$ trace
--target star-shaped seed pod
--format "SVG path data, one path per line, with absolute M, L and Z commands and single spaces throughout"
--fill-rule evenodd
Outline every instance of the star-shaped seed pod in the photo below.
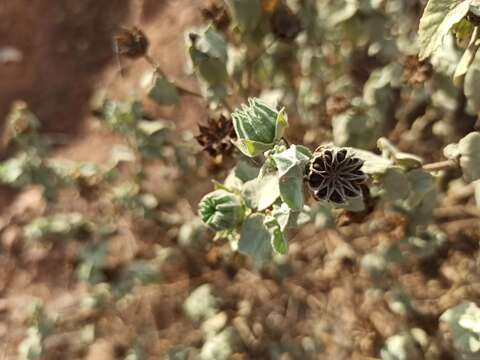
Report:
M 362 195 L 361 185 L 367 180 L 367 176 L 361 169 L 363 165 L 364 161 L 356 156 L 350 149 L 331 146 L 321 146 L 315 150 L 312 158 L 307 166 L 306 173 L 306 181 L 315 199 L 319 201 L 325 201 L 337 204 L 345 204 L 349 198 L 353 198 Z
M 210 156 L 215 157 L 219 155 L 229 156 L 233 152 L 234 146 L 232 140 L 236 140 L 236 136 L 232 121 L 223 115 L 220 115 L 219 119 L 209 118 L 207 121 L 207 126 L 199 125 L 200 134 L 195 137 L 197 141 Z
M 114 36 L 114 49 L 117 54 L 124 56 L 131 59 L 136 59 L 146 55 L 148 50 L 149 44 L 148 39 L 143 31 L 137 27 L 128 28 L 124 27 Z

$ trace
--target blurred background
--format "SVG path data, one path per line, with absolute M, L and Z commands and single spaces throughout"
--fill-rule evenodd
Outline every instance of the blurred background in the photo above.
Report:
M 212 188 L 212 180 L 223 181 L 235 160 L 230 154 L 207 153 L 205 143 L 197 143 L 198 127 L 240 105 L 243 96 L 229 95 L 225 104 L 212 108 L 212 101 L 197 95 L 205 89 L 192 71 L 188 55 L 188 32 L 211 23 L 225 36 L 233 63 L 227 66 L 233 82 L 248 83 L 247 95 L 274 100 L 288 109 L 291 125 L 286 137 L 313 149 L 325 141 L 374 151 L 377 138 L 384 135 L 400 148 L 429 162 L 442 160 L 442 147 L 475 129 L 480 101 L 476 89 L 480 68 L 465 81 L 470 86 L 459 92 L 450 79 L 462 51 L 452 36 L 431 63 L 417 61 L 416 32 L 426 0 L 261 1 L 262 22 L 249 38 L 228 29 L 234 21 L 224 1 L 202 0 L 36 0 L 17 0 L 0 2 L 0 118 L 3 126 L 0 179 L 0 359 L 129 359 L 460 359 L 441 314 L 464 301 L 480 301 L 478 261 L 480 230 L 473 186 L 464 183 L 455 172 L 447 173 L 438 184 L 438 210 L 427 209 L 428 239 L 409 234 L 412 214 L 379 207 L 354 216 L 319 207 L 313 223 L 291 234 L 288 255 L 275 257 L 261 269 L 204 228 L 197 216 L 197 201 Z M 145 96 L 145 82 L 152 67 L 148 60 L 115 54 L 115 37 L 136 25 L 149 40 L 149 54 L 166 75 L 186 90 L 172 105 Z M 103 108 L 107 97 L 115 106 L 110 115 Z M 141 119 L 142 128 L 133 128 L 129 119 Z M 137 104 L 143 108 L 137 118 Z

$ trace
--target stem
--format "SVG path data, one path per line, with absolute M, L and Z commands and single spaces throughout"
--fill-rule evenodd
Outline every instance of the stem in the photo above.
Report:
M 247 58 L 246 65 L 247 81 L 246 88 L 242 89 L 244 99 L 247 100 L 251 93 L 251 83 L 252 85 L 254 67 L 264 54 L 278 41 L 274 38 L 271 42 L 261 49 L 259 53 L 255 54 L 251 54 L 254 56 L 251 59 L 249 56 L 250 42 L 247 42 Z
M 147 62 L 151 65 L 155 72 L 156 73 L 163 77 L 167 78 L 166 74 L 165 73 L 161 68 L 159 64 L 148 54 L 145 54 L 144 57 Z M 188 89 L 174 82 L 173 83 L 174 85 L 180 93 L 182 93 L 185 95 L 195 96 L 196 97 L 203 98 L 203 96 L 199 93 L 195 91 L 191 90 Z
M 166 76 L 165 74 L 158 63 L 157 63 L 148 53 L 144 55 L 145 60 L 151 65 L 155 72 L 156 72 L 162 76 Z
M 196 97 L 203 98 L 203 96 L 199 93 L 195 91 L 187 89 L 182 86 L 175 83 L 174 84 L 175 86 L 179 92 L 185 94 L 183 95 L 187 95 Z
M 457 166 L 456 162 L 452 160 L 444 160 L 446 161 L 441 161 L 423 165 L 423 169 L 429 171 L 437 171 L 446 170 L 454 168 L 458 167 Z

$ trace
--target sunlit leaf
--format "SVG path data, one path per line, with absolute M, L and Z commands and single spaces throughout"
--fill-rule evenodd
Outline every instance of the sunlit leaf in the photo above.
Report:
M 293 144 L 290 148 L 278 154 L 272 155 L 278 169 L 280 193 L 283 201 L 291 208 L 295 210 L 302 210 L 304 203 L 303 180 L 305 164 L 309 161 L 309 157 L 305 152 L 305 150 L 294 145 Z
M 429 0 L 427 4 L 421 19 L 420 18 L 419 34 L 420 51 L 419 56 L 421 60 L 426 58 L 432 54 L 442 43 L 443 39 L 453 26 L 465 17 L 469 10 L 471 0 Z

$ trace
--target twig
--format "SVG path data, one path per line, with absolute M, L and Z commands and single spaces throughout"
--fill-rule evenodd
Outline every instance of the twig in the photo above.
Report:
M 437 171 L 446 170 L 454 168 L 458 167 L 457 166 L 456 162 L 452 160 L 444 160 L 446 161 L 441 161 L 423 165 L 423 169 L 427 171 Z
M 252 58 L 250 59 L 247 58 L 246 66 L 247 76 L 247 80 L 246 89 L 243 89 L 245 94 L 244 95 L 245 100 L 247 99 L 250 94 L 252 79 L 254 67 L 256 64 L 267 51 L 276 43 L 276 39 L 273 39 L 270 43 L 266 45 L 263 49 Z
M 165 73 L 161 68 L 159 64 L 148 54 L 145 54 L 144 57 L 147 62 L 151 65 L 155 72 L 156 73 L 163 77 L 167 78 L 166 74 Z M 180 85 L 175 82 L 173 82 L 174 85 L 180 93 L 182 93 L 185 95 L 195 96 L 196 97 L 203 98 L 202 94 L 201 94 L 197 92 L 186 88 L 181 85 Z
M 290 147 L 290 145 L 288 141 L 285 137 L 282 137 L 282 139 L 285 143 L 287 147 Z

